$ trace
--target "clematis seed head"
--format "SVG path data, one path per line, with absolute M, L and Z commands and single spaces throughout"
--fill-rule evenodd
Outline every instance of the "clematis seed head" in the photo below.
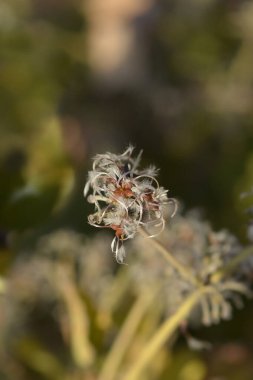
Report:
M 84 195 L 89 203 L 94 204 L 95 212 L 87 218 L 90 225 L 100 228 L 108 228 L 114 231 L 114 236 L 111 246 L 112 251 L 115 255 L 117 262 L 124 263 L 125 254 L 124 241 L 134 238 L 140 227 L 145 228 L 148 232 L 151 227 L 156 230 L 154 234 L 150 234 L 150 237 L 157 235 L 163 230 L 165 225 L 164 214 L 166 205 L 172 204 L 174 209 L 171 216 L 175 214 L 177 207 L 177 201 L 173 198 L 168 198 L 168 191 L 161 187 L 156 178 L 158 171 L 154 166 L 150 166 L 142 171 L 139 167 L 142 151 L 135 157 L 132 156 L 134 148 L 130 145 L 122 154 L 113 154 L 109 152 L 102 154 L 97 154 L 93 159 L 93 163 L 92 170 L 88 172 L 88 178 L 84 188 Z

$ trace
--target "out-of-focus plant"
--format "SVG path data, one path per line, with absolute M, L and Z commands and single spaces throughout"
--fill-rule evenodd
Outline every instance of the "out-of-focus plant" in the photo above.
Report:
M 67 156 L 62 143 L 62 127 L 58 110 L 63 98 L 70 87 L 82 77 L 82 83 L 85 83 L 86 68 L 85 51 L 85 37 L 84 18 L 81 6 L 77 4 L 65 4 L 57 10 L 56 4 L 45 4 L 39 1 L 35 2 L 28 0 L 20 1 L 12 0 L 7 2 L 2 1 L 0 5 L 0 39 L 1 61 L 0 86 L 1 90 L 0 119 L 1 129 L 0 152 L 0 186 L 1 190 L 0 209 L 0 220 L 1 228 L 6 229 L 23 230 L 32 225 L 41 225 L 48 220 L 49 215 L 60 206 L 73 187 L 73 169 Z M 29 204 L 30 213 L 26 215 L 25 210 Z
M 248 258 L 253 248 L 243 248 L 232 235 L 225 231 L 215 232 L 195 214 L 177 215 L 157 240 L 137 234 L 128 246 L 128 265 L 116 265 L 110 253 L 110 238 L 101 231 L 92 239 L 68 230 L 59 230 L 41 238 L 35 248 L 36 255 L 30 259 L 17 261 L 2 283 L 1 302 L 1 355 L 4 360 L 1 369 L 4 376 L 24 380 L 33 378 L 74 380 L 81 377 L 89 379 L 156 379 L 162 377 L 163 370 L 171 368 L 169 352 L 164 348 L 165 342 L 172 345 L 178 330 L 187 327 L 215 324 L 232 317 L 232 304 L 242 307 L 242 296 L 249 295 L 250 263 Z M 191 357 L 196 378 L 202 379 L 206 371 L 205 364 Z M 189 345 L 196 348 L 206 345 L 189 337 Z M 181 365 L 186 374 L 190 358 Z

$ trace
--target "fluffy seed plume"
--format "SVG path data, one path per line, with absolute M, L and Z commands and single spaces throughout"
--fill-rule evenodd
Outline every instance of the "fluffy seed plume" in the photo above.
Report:
M 124 241 L 133 238 L 137 232 L 139 227 L 143 227 L 148 231 L 152 229 L 155 233 L 150 233 L 150 237 L 157 235 L 163 230 L 165 225 L 164 216 L 165 206 L 170 204 L 174 207 L 171 217 L 176 213 L 177 205 L 176 200 L 167 196 L 167 190 L 160 186 L 156 178 L 158 171 L 153 165 L 141 171 L 139 167 L 142 151 L 135 158 L 131 156 L 134 150 L 133 146 L 129 146 L 124 153 L 118 155 L 110 153 L 100 154 L 96 155 L 93 160 L 93 168 L 88 174 L 88 178 L 84 190 L 84 196 L 87 197 L 88 202 L 94 204 L 96 211 L 87 218 L 90 225 L 101 228 L 111 228 L 114 232 L 114 237 L 111 244 L 111 248 L 115 256 L 118 263 L 123 263 L 125 255 Z

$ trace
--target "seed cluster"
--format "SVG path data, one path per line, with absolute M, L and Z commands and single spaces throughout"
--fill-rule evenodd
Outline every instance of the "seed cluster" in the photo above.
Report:
M 151 237 L 161 232 L 164 228 L 165 223 L 164 218 L 164 205 L 173 204 L 173 211 L 171 217 L 175 214 L 177 206 L 176 201 L 172 198 L 168 198 L 167 193 L 168 191 L 161 187 L 156 179 L 158 171 L 153 165 L 143 170 L 138 169 L 142 152 L 139 153 L 137 157 L 132 158 L 133 147 L 129 146 L 123 154 L 116 155 L 111 153 L 99 154 L 94 157 L 93 162 L 93 169 L 88 174 L 88 179 L 84 189 L 84 195 L 86 197 L 91 187 L 92 193 L 87 198 L 90 203 L 94 204 L 95 208 L 95 212 L 88 217 L 88 223 L 96 227 L 105 228 L 109 228 L 113 230 L 115 235 L 112 241 L 111 248 L 118 262 L 122 263 L 125 256 L 124 241 L 133 238 L 141 226 L 148 230 L 153 229 L 155 233 L 149 233 Z

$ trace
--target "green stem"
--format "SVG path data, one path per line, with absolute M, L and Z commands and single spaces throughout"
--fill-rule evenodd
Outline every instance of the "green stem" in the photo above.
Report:
M 102 369 L 99 376 L 99 380 L 113 380 L 116 376 L 119 367 L 125 353 L 144 315 L 154 296 L 154 292 L 152 292 L 152 295 L 147 295 L 146 293 L 138 298 L 134 304 L 125 321 L 123 326 L 120 331 L 109 353 L 106 358 Z
M 154 358 L 157 353 L 164 343 L 170 338 L 181 323 L 183 321 L 187 318 L 192 310 L 198 303 L 203 295 L 213 291 L 212 287 L 207 286 L 199 288 L 191 294 L 189 296 L 182 304 L 178 309 L 176 313 L 165 321 L 147 344 L 135 363 L 132 365 L 130 370 L 123 376 L 123 380 L 136 380 L 140 379 L 140 374 L 149 364 Z
M 174 257 L 162 243 L 155 238 L 151 237 L 149 241 L 164 257 L 175 270 L 185 279 L 190 283 L 196 286 L 201 286 L 202 284 L 197 280 L 192 272 L 188 270 L 189 269 L 185 266 Z M 149 236 L 147 232 L 142 228 L 140 228 L 140 232 L 143 237 L 149 238 Z

